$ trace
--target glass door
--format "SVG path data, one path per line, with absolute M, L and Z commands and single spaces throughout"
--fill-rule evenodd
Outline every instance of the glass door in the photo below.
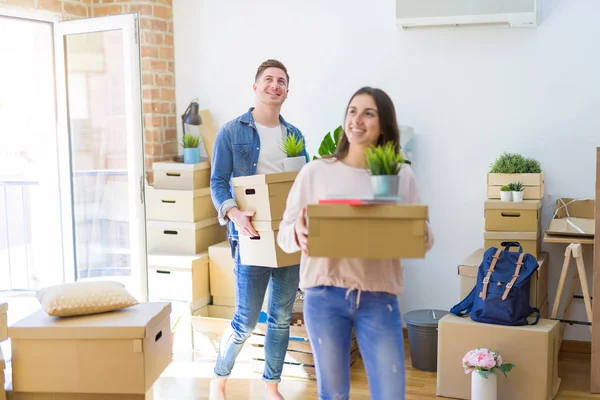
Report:
M 143 192 L 144 175 L 139 38 L 136 14 L 120 15 L 58 22 L 55 26 L 59 151 L 64 243 L 73 243 L 73 249 L 65 248 L 65 264 L 74 266 L 66 280 L 72 281 L 108 279 L 121 281 L 140 302 L 147 300 L 145 217 Z

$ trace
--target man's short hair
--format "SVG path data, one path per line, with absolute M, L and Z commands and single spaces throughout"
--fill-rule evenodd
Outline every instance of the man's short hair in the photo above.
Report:
M 284 71 L 285 74 L 287 79 L 287 85 L 289 85 L 289 75 L 287 71 L 287 69 L 283 63 L 277 60 L 273 59 L 269 59 L 261 63 L 257 70 L 255 78 L 255 83 L 266 69 L 272 67 L 278 68 Z

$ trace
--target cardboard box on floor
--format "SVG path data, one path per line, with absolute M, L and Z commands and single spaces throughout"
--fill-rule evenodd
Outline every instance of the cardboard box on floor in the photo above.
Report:
M 216 218 L 209 219 L 197 222 L 178 222 L 147 220 L 147 230 L 148 252 L 153 253 L 187 254 L 194 255 L 206 252 L 209 246 L 223 241 L 226 237 L 226 228 L 220 225 Z
M 235 306 L 234 266 L 234 262 L 229 241 L 224 241 L 217 244 L 210 246 L 208 250 L 209 258 L 209 268 L 210 290 L 214 305 L 226 306 L 231 307 Z
M 116 394 L 76 393 L 43 393 L 21 392 L 14 392 L 10 389 L 7 389 L 7 395 L 6 400 L 156 400 L 161 400 L 154 396 L 154 387 L 145 394 Z M 3 398 L 0 395 L 0 400 Z
M 498 379 L 498 400 L 514 400 L 518 399 L 537 400 L 546 400 L 553 399 L 557 393 L 560 385 L 558 374 L 558 351 L 559 321 L 540 319 L 537 325 L 514 327 L 477 323 L 466 317 L 462 318 L 448 313 L 438 322 L 438 353 L 437 386 L 436 395 L 444 397 L 460 399 L 470 399 L 471 375 L 466 375 L 463 370 L 461 360 L 468 351 L 478 348 L 488 348 L 499 353 L 505 363 L 512 363 L 516 367 L 505 376 L 499 372 Z
M 205 188 L 210 186 L 210 166 L 209 161 L 205 160 L 198 163 L 192 164 L 188 164 L 172 161 L 158 162 L 154 162 L 152 166 L 154 174 L 154 181 L 153 185 L 154 189 L 187 190 L 193 190 Z
M 460 300 L 464 299 L 475 286 L 479 267 L 483 260 L 483 256 L 486 250 L 481 248 L 476 250 L 459 265 L 457 269 L 460 277 L 460 286 L 459 295 Z M 548 295 L 548 253 L 543 252 L 537 260 L 539 265 L 538 270 L 532 275 L 530 286 L 530 306 L 541 308 Z M 540 313 L 543 318 L 545 316 Z
M 428 217 L 428 207 L 424 205 L 377 205 L 359 206 L 332 204 L 313 204 L 307 206 L 308 224 L 308 256 L 313 257 L 397 259 L 402 258 L 424 258 L 426 247 L 425 225 Z
M 540 225 L 542 200 L 525 200 L 521 202 L 505 202 L 498 200 L 489 199 L 484 202 L 485 231 L 526 232 L 538 232 Z
M 547 235 L 570 236 L 581 236 L 594 237 L 595 231 L 595 223 L 594 212 L 595 200 L 586 199 L 558 198 L 555 209 L 555 216 L 550 222 L 549 226 L 546 231 Z
M 209 275 L 209 258 L 208 253 L 194 255 L 164 254 L 148 254 L 148 277 L 149 295 L 152 301 L 180 301 L 189 303 L 192 311 L 211 303 Z
M 12 344 L 12 388 L 16 392 L 129 394 L 146 394 L 172 360 L 172 344 L 170 332 L 170 303 L 139 303 L 121 310 L 93 315 L 64 318 L 50 317 L 41 309 L 12 325 L 8 329 Z
M 256 238 L 251 238 L 244 235 L 239 235 L 240 257 L 242 264 L 276 268 L 279 267 L 285 267 L 300 264 L 301 253 L 300 251 L 290 254 L 283 251 L 277 243 L 277 238 L 280 221 L 254 221 L 251 223 L 260 236 Z
M 209 305 L 197 310 L 192 313 L 191 321 L 193 332 L 193 346 L 195 350 L 206 356 L 213 355 L 218 353 L 220 341 L 223 333 L 226 329 L 230 327 L 234 312 L 234 307 Z
M 150 186 L 146 188 L 146 218 L 149 220 L 155 220 L 185 222 L 196 222 L 217 217 L 217 212 L 213 205 L 210 192 L 210 188 L 206 188 L 194 190 L 177 190 L 155 189 Z
M 285 209 L 288 195 L 291 188 L 298 173 L 297 171 L 294 172 L 288 172 L 245 176 L 233 178 L 231 182 L 234 189 L 235 199 L 241 211 L 255 211 L 255 215 L 252 218 L 253 221 L 276 221 L 282 219 Z
M 8 304 L 6 303 L 0 303 L 0 342 L 1 342 L 7 339 L 7 314 Z

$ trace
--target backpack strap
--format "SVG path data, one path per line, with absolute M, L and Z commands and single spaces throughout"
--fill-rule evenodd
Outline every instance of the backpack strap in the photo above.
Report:
M 476 288 L 474 287 L 468 295 L 458 304 L 454 306 L 450 309 L 450 313 L 461 317 L 470 314 L 473 306 L 475 293 Z
M 493 272 L 496 264 L 502 251 L 502 249 L 498 248 L 493 258 L 493 259 L 487 273 L 486 277 L 484 277 L 483 282 L 483 288 L 481 294 L 480 292 L 480 297 L 484 300 L 486 299 L 487 293 L 487 289 L 491 275 Z
M 510 281 L 506 284 L 506 288 L 501 300 L 505 300 L 519 275 L 520 269 L 523 263 L 524 253 L 520 253 L 516 266 L 515 272 L 512 277 L 511 281 Z

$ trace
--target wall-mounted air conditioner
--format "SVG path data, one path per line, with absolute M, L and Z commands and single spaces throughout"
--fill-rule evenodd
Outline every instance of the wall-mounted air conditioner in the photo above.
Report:
M 483 26 L 481 25 L 516 27 L 535 27 L 538 23 L 538 0 L 396 0 L 397 27 L 402 29 L 418 27 L 455 26 Z

